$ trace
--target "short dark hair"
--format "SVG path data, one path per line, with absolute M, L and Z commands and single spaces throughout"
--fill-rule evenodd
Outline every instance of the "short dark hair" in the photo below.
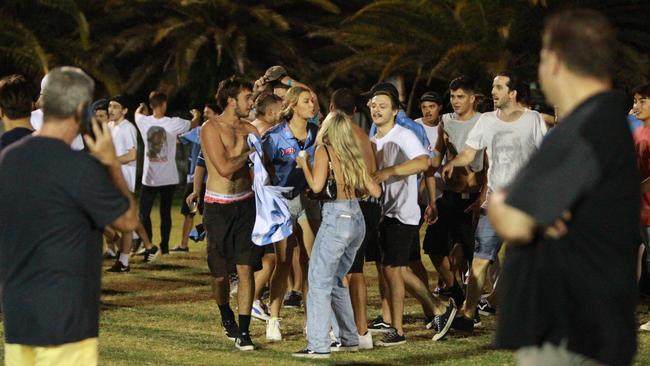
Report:
M 475 86 L 473 81 L 469 78 L 467 76 L 461 75 L 452 80 L 449 85 L 449 90 L 453 91 L 461 89 L 470 94 L 475 94 Z
M 22 75 L 14 74 L 0 79 L 0 109 L 2 109 L 2 113 L 11 119 L 20 119 L 29 117 L 32 109 L 32 95 L 34 91 L 33 85 L 30 85 Z
M 331 103 L 335 109 L 341 111 L 349 116 L 353 116 L 356 106 L 356 101 L 355 96 L 351 90 L 346 88 L 342 88 L 334 91 L 331 96 Z
M 257 97 L 255 104 L 256 115 L 259 116 L 266 114 L 267 109 L 272 105 L 276 103 L 280 103 L 281 104 L 283 100 L 278 96 L 272 93 L 264 92 Z
M 506 77 L 509 79 L 506 85 L 510 91 L 517 91 L 516 97 L 516 101 L 519 102 L 526 100 L 528 95 L 527 86 L 522 81 L 517 74 L 511 71 L 507 70 L 503 70 L 495 75 L 495 77 L 498 76 Z
M 206 107 L 210 109 L 217 114 L 222 113 L 222 110 L 216 103 L 212 102 L 207 102 L 204 107 Z
M 640 85 L 631 90 L 631 95 L 633 96 L 637 94 L 638 94 L 645 98 L 650 98 L 650 83 L 646 84 Z
M 397 97 L 397 96 L 390 92 L 386 91 L 378 91 L 371 96 L 374 97 L 380 95 L 388 96 L 391 102 L 391 109 L 394 110 L 399 110 L 400 106 L 400 103 Z
M 104 98 L 96 100 L 92 103 L 91 107 L 94 113 L 95 112 L 99 110 L 103 110 L 108 111 L 109 103 L 110 102 L 106 99 L 102 99 Z
M 154 90 L 149 95 L 149 103 L 151 107 L 152 108 L 156 108 L 161 106 L 168 100 L 166 94 L 160 91 Z
M 543 35 L 543 48 L 556 53 L 569 70 L 577 74 L 601 78 L 609 78 L 614 67 L 615 57 L 616 34 L 608 20 L 599 12 L 589 9 L 567 9 L 551 16 L 546 20 Z
M 239 93 L 243 90 L 252 90 L 252 84 L 244 80 L 233 75 L 229 78 L 221 81 L 219 84 L 217 92 L 215 97 L 217 105 L 224 110 L 226 107 L 228 102 L 228 98 L 232 98 L 236 99 Z

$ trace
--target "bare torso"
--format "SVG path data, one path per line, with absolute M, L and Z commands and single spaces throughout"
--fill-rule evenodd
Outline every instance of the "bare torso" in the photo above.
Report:
M 201 145 L 210 144 L 212 140 L 216 144 L 222 144 L 223 148 L 222 152 L 226 158 L 234 158 L 240 156 L 248 150 L 247 137 L 249 133 L 256 133 L 257 131 L 250 123 L 241 121 L 233 125 L 222 122 L 218 117 L 208 121 L 204 127 L 213 128 L 215 133 L 210 141 L 206 141 Z M 229 195 L 251 191 L 252 181 L 250 170 L 245 161 L 241 163 L 237 170 L 229 176 L 222 176 L 216 166 L 217 162 L 211 160 L 208 154 L 204 152 L 208 174 L 206 186 L 208 191 Z
M 487 162 L 484 161 L 483 170 L 479 172 L 474 172 L 468 167 L 455 167 L 450 178 L 443 178 L 445 183 L 445 190 L 461 193 L 476 193 L 480 191 L 485 182 L 485 174 Z M 445 154 L 447 162 L 452 159 L 459 153 L 449 141 L 448 135 L 444 134 L 443 137 L 446 152 Z

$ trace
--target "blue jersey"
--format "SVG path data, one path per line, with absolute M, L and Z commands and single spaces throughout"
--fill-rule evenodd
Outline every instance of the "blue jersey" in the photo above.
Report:
M 268 130 L 264 138 L 263 145 L 264 153 L 267 159 L 272 163 L 274 170 L 274 174 L 272 178 L 273 186 L 294 187 L 294 194 L 302 192 L 307 188 L 307 183 L 304 177 L 304 173 L 296 167 L 296 159 L 300 150 L 305 150 L 309 155 L 312 162 L 316 145 L 316 136 L 318 132 L 318 126 L 311 123 L 307 123 L 307 137 L 303 146 L 301 147 L 298 140 L 294 136 L 287 122 L 284 121 Z
M 406 115 L 403 111 L 399 111 L 395 119 L 396 124 L 408 129 L 413 132 L 420 141 L 422 145 L 428 152 L 430 157 L 434 157 L 433 147 L 428 139 L 424 127 L 406 116 Z M 370 138 L 375 137 L 377 126 L 373 123 L 370 128 L 369 135 Z
M 187 182 L 189 183 L 193 182 L 195 169 L 197 165 L 201 151 L 200 138 L 200 127 L 196 127 L 191 130 L 179 136 L 180 141 L 184 144 L 191 144 L 190 150 L 189 163 L 189 167 L 188 171 Z

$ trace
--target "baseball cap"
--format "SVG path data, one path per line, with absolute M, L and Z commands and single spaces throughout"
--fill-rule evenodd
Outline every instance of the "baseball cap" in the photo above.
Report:
M 277 65 L 275 65 L 266 70 L 264 77 L 265 78 L 267 82 L 272 82 L 278 80 L 287 75 L 288 75 L 286 70 L 283 66 Z
M 112 101 L 113 101 L 121 105 L 123 109 L 124 108 L 128 108 L 128 102 L 127 98 L 121 95 L 117 95 L 110 98 L 109 102 Z
M 386 82 L 382 82 L 374 85 L 370 90 L 366 92 L 361 94 L 364 98 L 371 98 L 375 94 L 379 92 L 383 92 L 388 93 L 395 97 L 397 99 L 399 99 L 399 93 L 396 87 L 392 83 Z
M 108 106 L 109 102 L 107 99 L 102 99 L 104 98 L 97 100 L 96 101 L 92 103 L 92 109 L 93 111 L 102 110 L 108 110 Z
M 434 102 L 438 104 L 438 105 L 442 105 L 443 103 L 442 99 L 439 94 L 433 91 L 428 91 L 423 94 L 419 99 L 420 103 L 427 101 Z

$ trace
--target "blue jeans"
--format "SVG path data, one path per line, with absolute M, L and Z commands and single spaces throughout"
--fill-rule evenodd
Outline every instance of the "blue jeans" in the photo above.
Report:
M 356 200 L 348 201 L 334 201 L 324 203 L 322 213 L 323 219 L 315 240 L 310 259 L 308 276 L 309 284 L 309 291 L 307 297 L 307 348 L 316 352 L 329 353 L 331 341 L 328 336 L 331 326 L 332 311 L 339 326 L 339 335 L 342 344 L 348 346 L 358 345 L 358 333 L 355 322 L 348 288 L 343 285 L 343 278 L 352 266 L 356 253 L 362 242 L 365 235 L 365 225 L 362 213 Z
M 477 226 L 475 236 L 475 240 L 474 257 L 494 262 L 495 261 L 503 242 L 490 223 L 486 212 L 481 212 Z

